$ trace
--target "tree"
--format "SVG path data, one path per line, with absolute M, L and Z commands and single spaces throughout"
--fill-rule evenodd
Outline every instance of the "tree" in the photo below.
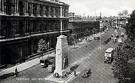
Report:
M 127 27 L 126 28 L 127 34 L 130 40 L 135 41 L 135 9 L 130 16 L 129 20 L 128 21 Z
M 40 39 L 38 43 L 38 48 L 37 52 L 39 53 L 47 50 L 48 43 L 46 43 L 44 39 Z
M 122 11 L 123 15 L 128 15 L 128 10 L 124 10 Z
M 127 78 L 129 73 L 127 72 L 129 71 L 128 68 L 129 70 L 128 65 L 128 61 L 127 56 L 123 50 L 122 49 L 120 45 L 117 49 L 116 56 L 114 57 L 113 66 L 113 70 L 114 76 L 120 79 L 120 80 L 123 79 Z
M 127 26 L 125 27 L 127 35 L 128 36 L 126 41 L 120 46 L 118 46 L 115 57 L 114 56 L 113 67 L 113 72 L 115 77 L 119 78 L 119 83 L 129 83 L 129 80 L 125 79 L 128 78 L 132 78 L 130 79 L 135 80 L 134 76 L 131 74 L 135 73 L 135 72 L 132 72 L 128 62 L 129 60 L 134 58 L 135 56 L 135 9 L 130 16 L 130 18 L 129 18 Z M 127 13 L 125 10 L 125 14 Z M 131 81 L 130 83 L 132 83 Z
M 119 11 L 118 16 L 122 17 L 120 16 L 122 16 L 124 15 L 120 12 Z
M 130 81 L 129 78 L 134 79 L 133 77 L 135 77 L 131 74 L 135 73 L 135 71 L 134 73 L 130 67 L 130 64 L 127 62 L 134 57 L 135 57 L 135 48 L 129 44 L 132 44 L 127 40 L 121 45 L 119 45 L 116 51 L 113 63 L 113 69 L 114 77 L 119 78 L 119 83 L 128 83 Z
M 123 10 L 123 11 L 118 13 L 118 16 L 122 17 L 120 16 L 124 16 L 128 15 L 128 10 Z

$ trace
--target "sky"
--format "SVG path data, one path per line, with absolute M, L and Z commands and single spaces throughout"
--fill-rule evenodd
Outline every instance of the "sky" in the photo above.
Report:
M 123 11 L 124 10 L 128 10 L 129 14 L 130 13 L 134 10 L 135 10 L 135 0 L 59 0 L 66 3 L 70 5 L 69 8 L 69 12 L 74 12 L 78 15 L 82 15 L 86 16 L 90 15 L 88 16 L 99 16 L 101 11 L 102 16 L 117 16 L 119 12 Z

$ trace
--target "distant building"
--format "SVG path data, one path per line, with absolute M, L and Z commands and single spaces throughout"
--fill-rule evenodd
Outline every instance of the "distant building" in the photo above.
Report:
M 63 30 L 62 29 L 63 34 L 68 35 L 69 32 L 68 27 L 68 20 L 69 22 L 68 13 L 69 5 L 59 1 L 60 0 L 0 0 L 0 66 L 6 64 L 15 64 L 19 62 L 25 61 L 25 60 L 38 55 L 42 55 L 42 53 L 55 48 L 56 44 L 57 36 L 59 36 L 60 32 L 60 21 L 62 18 L 62 22 Z M 60 17 L 60 14 L 62 14 L 62 17 Z
M 84 21 L 96 21 L 98 17 L 90 16 L 85 16 L 77 15 L 73 12 L 71 12 L 67 15 L 69 15 L 69 21 L 71 22 L 75 22 L 76 21 L 78 22 L 81 21 L 79 22 Z
M 120 17 L 115 17 L 112 21 L 113 28 L 114 27 L 116 28 L 125 27 L 128 22 L 129 16 L 118 16 Z
M 69 15 L 69 21 L 81 21 L 82 19 L 80 15 L 77 15 L 73 12 L 71 12 L 67 15 Z
M 118 27 L 122 27 L 126 26 L 126 25 L 128 22 L 129 17 L 128 16 L 124 16 L 122 17 L 118 17 L 117 20 L 117 25 Z
M 71 32 L 70 36 L 71 34 L 70 38 L 72 39 L 69 39 L 69 44 L 73 44 L 74 42 L 75 40 L 75 42 L 79 41 L 79 40 L 91 35 L 99 32 L 100 30 L 100 25 L 99 21 L 70 21 L 69 24 L 69 28 L 71 31 Z

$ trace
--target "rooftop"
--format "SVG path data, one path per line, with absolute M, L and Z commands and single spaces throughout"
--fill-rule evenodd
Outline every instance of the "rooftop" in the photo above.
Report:
M 57 3 L 61 5 L 69 5 L 65 3 L 60 1 L 61 0 L 38 0 L 41 1 L 49 2 L 53 3 Z

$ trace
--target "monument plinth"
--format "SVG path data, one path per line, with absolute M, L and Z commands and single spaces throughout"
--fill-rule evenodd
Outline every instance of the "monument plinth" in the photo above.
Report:
M 57 37 L 56 52 L 55 63 L 55 69 L 54 74 L 56 74 L 56 72 L 59 76 L 63 76 L 65 71 L 64 72 L 65 67 L 66 69 L 68 65 L 68 46 L 67 37 L 63 35 L 59 35 L 61 36 Z

